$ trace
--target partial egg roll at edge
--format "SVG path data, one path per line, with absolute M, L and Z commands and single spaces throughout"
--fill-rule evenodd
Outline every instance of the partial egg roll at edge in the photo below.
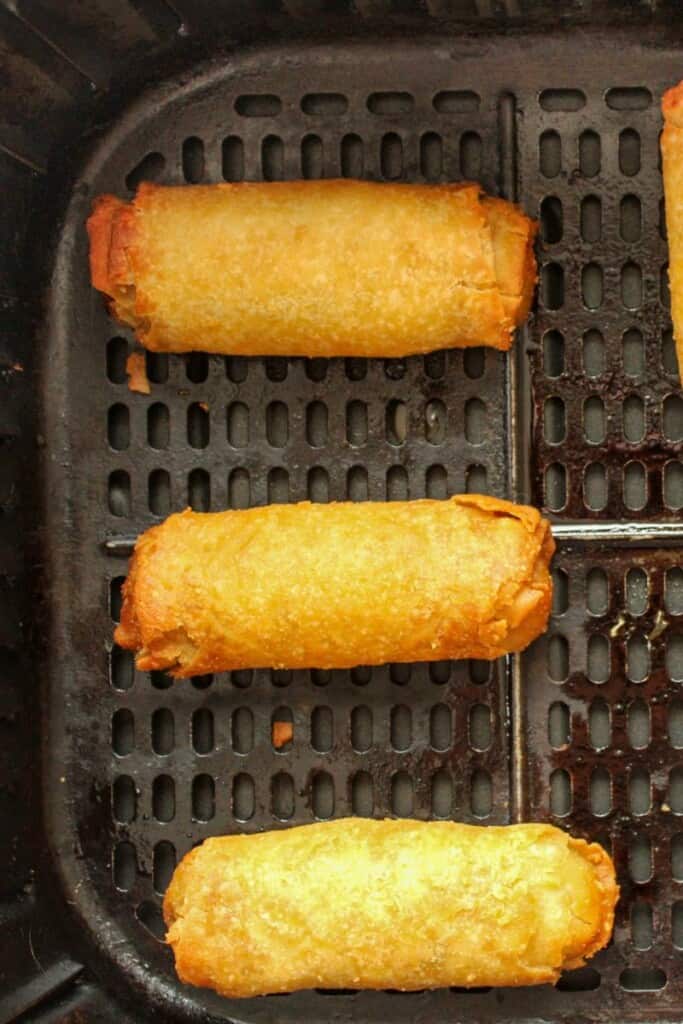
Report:
M 677 354 L 679 375 L 683 383 L 683 81 L 666 92 L 662 99 L 662 111 L 664 118 L 664 127 L 661 137 L 662 168 L 665 200 L 665 210 L 669 255 L 669 275 L 674 336 Z
M 240 511 L 176 514 L 139 537 L 124 586 L 121 620 L 115 632 L 116 644 L 135 651 L 139 670 L 167 670 L 180 677 L 247 668 L 333 668 L 458 658 L 492 659 L 527 646 L 546 626 L 552 595 L 549 561 L 555 549 L 549 524 L 536 509 L 485 496 L 460 495 L 447 500 L 277 505 Z
M 555 982 L 563 970 L 577 968 L 609 942 L 618 892 L 612 861 L 601 846 L 574 839 L 552 825 L 536 824 L 489 827 L 442 822 L 350 818 L 258 834 L 211 838 L 189 853 L 177 867 L 164 899 L 164 915 L 179 977 L 184 982 L 213 989 L 226 996 L 243 997 L 317 987 L 330 988 L 414 990 L 450 986 L 519 986 Z
M 533 248 L 536 225 L 511 203 L 482 195 L 479 185 L 398 185 L 346 180 L 326 180 L 166 187 L 143 183 L 130 204 L 108 194 L 97 199 L 89 220 L 91 283 L 110 298 L 111 313 L 134 329 L 140 342 L 151 350 L 178 352 L 196 349 L 217 353 L 250 355 L 398 357 L 448 347 L 480 345 L 509 349 L 514 329 L 527 318 L 537 274 Z

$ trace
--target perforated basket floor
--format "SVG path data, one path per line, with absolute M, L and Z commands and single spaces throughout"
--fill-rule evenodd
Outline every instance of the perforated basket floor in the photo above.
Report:
M 45 778 L 50 835 L 69 902 L 107 977 L 165 1019 L 319 1020 L 652 1019 L 683 1015 L 683 698 L 683 583 L 681 540 L 683 406 L 670 331 L 658 156 L 659 95 L 683 73 L 682 51 L 654 46 L 638 32 L 480 38 L 253 49 L 145 96 L 103 137 L 76 183 L 54 267 L 44 363 L 44 424 L 52 660 Z M 110 320 L 88 281 L 85 221 L 93 196 L 106 190 L 125 196 L 143 179 L 171 182 L 347 176 L 404 181 L 478 180 L 490 191 L 516 199 L 542 222 L 539 308 L 510 358 L 485 349 L 392 361 L 147 357 L 151 395 L 130 393 L 124 367 L 133 340 Z M 350 814 L 452 818 L 487 823 L 546 818 L 613 848 L 623 889 L 614 942 L 585 969 L 544 990 L 416 993 L 303 993 L 235 1003 L 179 986 L 161 936 L 161 897 L 176 861 L 207 835 L 281 827 Z M 516 497 L 542 506 L 560 527 L 555 607 L 549 633 L 517 662 L 416 665 L 328 672 L 243 672 L 178 682 L 134 672 L 130 657 L 110 644 L 131 539 L 173 510 L 238 508 L 278 501 L 443 497 L 466 490 Z M 292 720 L 294 741 L 274 750 L 270 723 Z

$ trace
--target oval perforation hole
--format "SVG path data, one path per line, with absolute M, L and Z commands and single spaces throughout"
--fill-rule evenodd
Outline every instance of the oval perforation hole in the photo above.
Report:
M 171 880 L 176 864 L 176 854 L 175 849 L 172 843 L 163 839 L 155 845 L 153 855 L 153 885 L 156 892 L 160 895 L 164 894 Z
M 410 709 L 405 705 L 398 705 L 391 709 L 390 726 L 390 735 L 391 745 L 394 750 L 401 752 L 408 750 L 412 743 L 412 717 Z
M 126 188 L 134 193 L 142 182 L 155 182 L 160 179 L 165 169 L 166 161 L 162 153 L 155 151 L 146 154 L 132 170 L 127 175 L 125 179 Z
M 373 741 L 373 722 L 372 711 L 367 706 L 358 706 L 353 708 L 351 715 L 351 742 L 354 750 L 360 753 L 363 753 L 370 749 Z
M 627 176 L 635 176 L 640 170 L 641 163 L 640 136 L 635 130 L 629 128 L 622 131 L 619 137 L 619 166 L 622 173 Z
M 436 111 L 443 114 L 468 113 L 474 112 L 478 110 L 480 105 L 480 97 L 476 92 L 464 90 L 457 91 L 453 90 L 439 91 L 433 98 L 433 106 Z
M 555 178 L 560 172 L 562 164 L 562 145 L 560 135 L 555 131 L 549 130 L 542 133 L 539 139 L 539 164 L 542 175 L 547 178 Z
M 491 777 L 488 771 L 484 769 L 477 769 L 472 776 L 470 786 L 470 793 L 471 811 L 474 816 L 481 819 L 488 817 L 491 812 L 493 804 L 493 790 Z
M 567 499 L 566 468 L 560 463 L 555 462 L 549 465 L 546 470 L 544 479 L 545 489 L 545 503 L 548 508 L 553 511 L 560 511 L 564 508 Z
M 482 171 L 482 144 L 481 137 L 475 132 L 468 131 L 463 133 L 460 140 L 459 151 L 460 171 L 463 179 L 476 181 L 480 178 Z
M 261 149 L 261 160 L 263 179 L 266 181 L 278 181 L 283 179 L 284 173 L 284 146 L 281 138 L 274 135 L 268 135 L 263 139 Z
M 127 841 L 122 841 L 115 844 L 113 856 L 113 877 L 116 888 L 123 892 L 128 892 L 133 888 L 137 875 L 137 864 L 135 848 L 133 844 Z
M 241 402 L 233 402 L 228 406 L 227 417 L 227 423 L 228 443 L 234 448 L 242 448 L 247 446 L 249 442 L 249 411 L 247 405 Z
M 278 115 L 282 109 L 282 102 L 278 96 L 271 94 L 250 94 L 239 96 L 235 101 L 234 107 L 236 111 L 240 116 L 249 117 L 273 117 Z
M 243 180 L 245 172 L 244 157 L 244 145 L 242 139 L 237 136 L 231 135 L 224 139 L 222 145 L 222 175 L 224 180 L 230 182 L 239 182 Z
M 589 637 L 587 648 L 587 674 L 590 681 L 600 685 L 604 684 L 609 677 L 610 669 L 610 655 L 609 640 L 604 635 L 596 634 Z
M 683 440 L 683 398 L 678 395 L 669 395 L 664 399 L 663 406 L 663 431 L 666 438 L 669 442 L 677 443 Z
M 332 776 L 326 772 L 319 771 L 314 774 L 312 780 L 312 791 L 311 802 L 313 813 L 316 819 L 323 820 L 333 817 L 335 806 L 335 797 L 334 782 Z
M 192 716 L 192 724 L 191 731 L 193 748 L 196 753 L 201 755 L 205 755 L 211 752 L 214 746 L 214 719 L 213 714 L 208 708 L 200 708 L 195 710 Z
M 232 712 L 231 729 L 231 739 L 233 751 L 238 754 L 245 755 L 249 753 L 253 748 L 254 742 L 254 724 L 252 711 L 246 707 L 238 707 Z
M 600 397 L 593 395 L 584 402 L 583 412 L 584 430 L 585 436 L 587 441 L 592 444 L 600 444 L 604 441 L 606 433 L 606 420 L 604 404 Z
M 111 650 L 110 661 L 110 682 L 112 687 L 121 692 L 131 689 L 134 679 L 134 669 L 133 656 L 131 652 L 123 650 L 116 645 Z
M 420 140 L 420 172 L 427 181 L 439 181 L 443 171 L 443 145 L 441 136 L 433 131 L 423 134 Z
M 250 479 L 248 471 L 242 468 L 237 468 L 230 473 L 228 480 L 228 504 L 231 509 L 242 509 L 250 507 L 251 499 L 251 494 Z
M 543 347 L 544 369 L 546 376 L 553 378 L 559 377 L 564 372 L 565 364 L 565 348 L 563 335 L 558 331 L 546 331 L 543 337 Z
M 650 657 L 649 642 L 643 634 L 637 633 L 629 638 L 626 645 L 626 670 L 628 678 L 635 683 L 643 683 L 647 678 L 650 671 Z
M 349 469 L 347 476 L 347 485 L 346 487 L 348 499 L 352 501 L 367 501 L 369 497 L 369 489 L 368 474 L 365 466 L 354 466 Z
M 608 578 L 606 572 L 600 568 L 592 568 L 588 573 L 586 577 L 586 607 L 591 615 L 600 616 L 605 614 L 608 608 L 609 590 Z
M 579 110 L 586 104 L 586 96 L 580 89 L 569 89 L 553 88 L 542 91 L 539 97 L 540 106 L 545 110 L 551 112 L 574 112 Z
M 566 571 L 558 567 L 552 569 L 553 594 L 552 595 L 552 616 L 560 616 L 565 614 L 569 606 L 569 590 L 568 575 Z
M 362 178 L 364 170 L 364 155 L 362 139 L 356 134 L 351 133 L 344 136 L 341 143 L 341 164 L 342 176 L 346 178 Z
M 633 328 L 628 330 L 624 333 L 622 342 L 623 346 L 623 361 L 625 374 L 632 376 L 639 376 L 643 373 L 645 365 L 645 354 L 643 337 L 641 333 L 638 329 Z
M 590 329 L 583 334 L 583 355 L 584 371 L 588 377 L 597 377 L 604 373 L 606 364 L 605 345 L 602 334 L 597 329 Z
M 333 712 L 331 708 L 327 706 L 319 706 L 313 709 L 311 720 L 311 744 L 314 750 L 320 753 L 327 753 L 332 749 L 333 743 Z
M 210 422 L 208 409 L 204 403 L 194 403 L 189 406 L 187 414 L 187 435 L 190 446 L 196 449 L 203 449 L 209 444 L 210 436 Z
M 664 498 L 666 506 L 670 509 L 677 510 L 683 507 L 683 464 L 681 461 L 673 460 L 667 463 L 664 468 Z
M 448 420 L 447 408 L 443 402 L 439 399 L 432 399 L 426 404 L 424 413 L 425 425 L 425 437 L 428 443 L 435 445 L 442 445 L 446 439 Z M 466 425 L 468 414 L 466 409 Z
M 307 492 L 309 500 L 313 502 L 325 503 L 329 501 L 330 493 L 329 475 L 323 467 L 318 466 L 310 469 L 307 475 Z
M 128 473 L 123 470 L 117 470 L 110 474 L 108 482 L 108 498 L 109 510 L 111 514 L 117 517 L 125 517 L 130 515 L 132 504 L 130 478 Z
M 598 242 L 601 238 L 602 232 L 602 208 L 600 199 L 595 196 L 587 196 L 581 201 L 580 214 L 580 230 L 581 236 L 584 242 L 591 244 Z
M 635 749 L 644 749 L 649 745 L 651 733 L 650 712 L 647 704 L 642 699 L 638 699 L 631 702 L 628 709 L 627 724 L 627 732 L 630 744 Z
M 641 206 L 639 198 L 632 193 L 623 197 L 620 202 L 619 221 L 620 236 L 626 243 L 632 243 L 638 241 L 641 235 L 642 226 L 641 221 Z
M 173 750 L 175 743 L 175 739 L 174 718 L 172 712 L 166 708 L 160 708 L 155 711 L 152 716 L 151 728 L 152 742 L 152 748 L 157 755 L 167 755 Z
M 119 451 L 127 449 L 130 443 L 130 420 L 128 407 L 120 403 L 118 403 L 109 407 L 108 416 L 108 439 L 110 447 L 114 450 Z
M 121 824 L 128 824 L 136 818 L 137 796 L 135 785 L 132 778 L 126 774 L 115 777 L 112 793 L 112 810 L 114 819 Z
M 114 337 L 107 343 L 107 377 L 113 383 L 119 384 L 126 382 L 126 365 L 128 354 L 128 343 L 125 338 L 118 337 Z
M 388 501 L 405 501 L 410 497 L 409 484 L 407 470 L 402 466 L 396 465 L 389 468 L 386 475 L 386 497 Z
M 637 309 L 642 305 L 643 299 L 643 290 L 642 273 L 640 267 L 635 263 L 630 261 L 622 267 L 621 276 L 621 296 L 622 302 L 625 308 L 633 310 Z
M 569 670 L 569 648 L 567 638 L 560 634 L 554 634 L 549 637 L 547 644 L 547 666 L 549 677 L 555 683 L 562 683 L 567 679 Z
M 205 772 L 193 778 L 192 791 L 192 820 L 199 822 L 208 822 L 215 816 L 215 784 L 213 778 Z
M 630 918 L 632 942 L 635 948 L 641 950 L 645 950 L 651 948 L 653 941 L 653 922 L 652 909 L 648 904 L 641 902 L 637 902 L 632 905 Z
M 147 415 L 147 430 L 148 442 L 150 446 L 158 450 L 163 450 L 168 447 L 170 438 L 170 417 L 168 407 L 162 403 L 155 403 L 148 408 Z
M 156 470 L 149 474 L 148 483 L 148 503 L 150 512 L 155 516 L 161 518 L 168 516 L 171 510 L 171 487 L 170 476 L 166 470 Z
M 670 615 L 683 615 L 683 569 L 680 567 L 672 567 L 666 571 L 665 578 L 665 606 Z
M 608 107 L 615 110 L 642 110 L 647 108 L 651 105 L 652 99 L 652 95 L 648 89 L 643 87 L 616 87 L 608 90 L 605 97 Z
M 122 589 L 125 578 L 122 575 L 114 578 L 110 581 L 109 594 L 109 602 L 110 616 L 113 622 L 119 622 L 121 613 L 123 597 L 122 593 Z
M 668 676 L 672 682 L 683 682 L 683 635 L 679 634 L 670 635 L 667 643 L 665 663 Z
M 541 272 L 540 295 L 544 306 L 549 310 L 556 310 L 562 307 L 564 303 L 564 272 L 562 267 L 556 263 L 548 263 L 543 266 Z
M 475 704 L 470 708 L 469 719 L 469 744 L 472 749 L 479 751 L 484 751 L 490 749 L 492 738 L 491 709 L 486 704 Z
M 608 499 L 608 489 L 607 476 L 605 468 L 601 463 L 592 463 L 587 466 L 584 475 L 584 501 L 586 506 L 594 511 L 600 511 L 606 507 Z
M 603 299 L 603 274 L 602 267 L 596 263 L 589 263 L 582 269 L 581 278 L 581 282 L 582 300 L 585 307 L 590 310 L 596 310 L 601 306 Z
M 197 468 L 190 472 L 188 479 L 188 503 L 194 511 L 205 512 L 209 511 L 211 502 L 210 476 L 205 470 Z
M 412 112 L 414 105 L 414 98 L 409 92 L 376 92 L 369 95 L 367 101 L 367 106 L 371 113 L 379 115 L 394 115 Z
M 414 798 L 413 781 L 408 772 L 403 771 L 399 771 L 392 776 L 391 783 L 391 809 L 393 814 L 398 817 L 409 817 L 412 815 L 414 806 Z
M 195 136 L 184 139 L 182 147 L 182 168 L 185 181 L 191 184 L 196 184 L 203 180 L 205 173 L 205 163 L 204 144 L 202 140 Z
M 436 464 L 427 468 L 425 479 L 425 495 L 429 498 L 442 500 L 448 498 L 448 485 L 447 472 L 444 466 Z
M 152 800 L 152 808 L 154 817 L 160 822 L 165 823 L 170 822 L 175 816 L 175 784 L 173 778 L 168 775 L 160 775 L 155 778 L 153 783 Z
M 308 404 L 306 411 L 306 435 L 308 444 L 312 447 L 320 448 L 326 446 L 328 439 L 328 410 L 326 405 L 320 401 L 315 401 Z
M 311 93 L 304 96 L 301 101 L 301 108 L 303 112 L 309 115 L 324 116 L 337 116 L 345 113 L 348 108 L 348 101 L 346 96 L 340 93 L 331 93 Z
M 371 775 L 365 771 L 359 771 L 354 774 L 352 781 L 352 789 L 351 796 L 352 810 L 355 815 L 368 817 L 372 816 L 374 808 L 373 783 Z
M 624 503 L 630 509 L 637 511 L 645 506 L 647 499 L 647 484 L 645 468 L 640 462 L 632 461 L 625 466 L 623 475 Z
M 579 141 L 579 162 L 581 174 L 587 178 L 593 178 L 600 172 L 601 166 L 601 142 L 600 137 L 594 130 L 587 130 L 581 133 Z
M 569 709 L 565 703 L 561 702 L 555 702 L 550 706 L 548 721 L 548 740 L 553 749 L 561 749 L 565 747 L 570 743 L 571 735 L 571 729 Z
M 626 608 L 630 615 L 637 616 L 643 615 L 647 609 L 649 601 L 649 590 L 647 574 L 640 568 L 630 568 L 626 575 Z
M 166 929 L 161 910 L 159 906 L 150 900 L 144 900 L 136 909 L 136 917 L 154 939 L 160 942 L 164 942 L 166 933 Z
M 302 175 L 304 179 L 319 179 L 323 177 L 323 142 L 319 135 L 309 134 L 302 139 L 301 146 L 301 163 Z
M 600 697 L 591 702 L 589 709 L 589 735 L 591 746 L 597 751 L 606 750 L 611 744 L 611 722 L 609 705 Z
M 563 213 L 561 200 L 555 196 L 547 196 L 542 200 L 540 211 L 541 232 L 543 241 L 548 244 L 556 244 L 562 239 L 563 231 Z
M 445 751 L 451 746 L 452 738 L 452 713 L 450 708 L 446 704 L 440 703 L 433 706 L 430 713 L 430 746 L 437 751 Z
M 629 802 L 631 813 L 635 816 L 641 816 L 649 813 L 651 806 L 651 785 L 649 772 L 643 768 L 638 767 L 631 770 L 629 781 Z
M 591 811 L 594 816 L 601 817 L 605 816 L 610 813 L 612 806 L 611 779 L 609 774 L 606 769 L 600 766 L 595 768 L 591 774 L 590 783 L 590 799 Z
M 293 817 L 295 806 L 295 795 L 293 779 L 288 773 L 280 772 L 273 776 L 271 782 L 271 803 L 272 813 L 275 818 L 285 821 Z
M 399 135 L 393 132 L 385 134 L 382 138 L 380 148 L 380 164 L 382 177 L 387 180 L 396 180 L 402 177 L 403 171 L 403 144 Z
M 649 881 L 652 876 L 652 853 L 650 839 L 644 835 L 639 835 L 631 843 L 629 849 L 629 870 L 633 881 L 638 884 L 643 884 Z
M 252 818 L 255 810 L 255 789 L 252 777 L 246 773 L 239 773 L 233 778 L 232 797 L 232 808 L 234 817 L 239 821 L 246 822 Z
M 406 404 L 400 400 L 394 399 L 389 402 L 386 408 L 385 426 L 386 438 L 389 444 L 396 446 L 402 445 L 406 441 L 408 426 L 408 417 Z
M 433 817 L 437 819 L 446 819 L 450 818 L 453 810 L 454 788 L 452 779 L 449 773 L 443 769 L 439 769 L 433 776 L 431 782 L 431 809 Z
M 673 331 L 670 329 L 666 329 L 662 332 L 661 347 L 661 351 L 662 369 L 665 374 L 677 377 L 678 373 L 678 364 L 676 352 L 676 347 L 673 336 Z
M 555 769 L 550 776 L 550 808 L 553 815 L 559 817 L 564 817 L 570 813 L 572 804 L 571 779 L 567 771 L 563 769 Z
M 560 444 L 565 439 L 566 433 L 565 410 L 564 401 L 556 395 L 547 399 L 544 404 L 544 438 L 548 444 Z
M 121 708 L 116 711 L 112 717 L 112 748 L 115 754 L 121 757 L 126 756 L 132 752 L 135 746 L 134 717 L 132 711 L 126 708 Z
M 288 410 L 286 405 L 283 402 L 275 401 L 268 404 L 266 411 L 266 434 L 268 442 L 272 447 L 285 447 L 289 439 L 289 431 Z
M 619 976 L 619 984 L 624 990 L 632 992 L 650 992 L 662 989 L 666 983 L 666 973 L 659 968 L 651 967 L 639 967 L 637 968 L 625 968 Z

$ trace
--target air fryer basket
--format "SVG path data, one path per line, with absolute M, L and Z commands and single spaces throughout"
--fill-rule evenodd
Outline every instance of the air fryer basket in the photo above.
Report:
M 63 5 L 27 0 L 0 5 L 3 75 L 0 163 L 3 184 L 0 535 L 0 1021 L 415 1020 L 674 1020 L 683 1017 L 683 575 L 683 406 L 671 333 L 658 142 L 660 92 L 683 76 L 683 21 L 657 4 L 569 4 L 561 5 L 489 0 L 219 3 L 139 0 Z M 107 190 L 128 197 L 141 179 L 173 183 L 336 176 L 405 181 L 479 180 L 486 189 L 518 201 L 541 221 L 539 306 L 510 356 L 478 348 L 399 360 L 301 360 L 146 355 L 151 395 L 130 392 L 124 364 L 134 344 L 89 286 L 84 222 L 94 195 Z M 566 975 L 555 988 L 397 993 L 309 992 L 237 1002 L 179 986 L 162 941 L 161 899 L 175 862 L 206 835 L 283 827 L 352 813 L 452 818 L 486 824 L 541 818 L 602 842 L 614 852 L 622 891 L 613 943 L 586 968 Z M 536 503 L 552 517 L 558 542 L 553 616 L 548 634 L 518 659 L 320 672 L 239 672 L 181 681 L 140 673 L 111 640 L 128 555 L 136 534 L 187 503 L 204 511 L 281 501 L 444 497 L 468 489 Z M 270 724 L 285 717 L 294 723 L 293 743 L 273 749 Z

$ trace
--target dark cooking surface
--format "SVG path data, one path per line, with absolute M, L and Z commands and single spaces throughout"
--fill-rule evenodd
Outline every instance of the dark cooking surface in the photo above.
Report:
M 677 524 L 683 502 L 683 408 L 670 335 L 658 164 L 659 94 L 683 74 L 679 50 L 643 45 L 644 29 L 551 36 L 528 34 L 254 47 L 145 95 L 106 130 L 75 184 L 56 256 L 41 359 L 45 578 L 51 603 L 44 789 L 48 840 L 79 935 L 70 954 L 122 998 L 170 1019 L 318 1020 L 459 1019 L 649 1020 L 683 1014 L 683 891 L 683 699 L 683 577 L 679 537 L 653 543 L 585 539 L 585 525 L 622 520 Z M 110 320 L 88 282 L 84 220 L 94 195 L 107 189 L 124 196 L 143 178 L 169 182 L 343 176 L 416 181 L 479 179 L 487 189 L 517 199 L 542 221 L 540 305 L 511 360 L 493 351 L 450 352 L 398 361 L 242 359 L 148 356 L 151 395 L 131 394 L 124 373 L 131 337 Z M 438 816 L 492 824 L 527 817 L 555 820 L 577 833 L 612 843 L 624 892 L 613 946 L 552 990 L 421 993 L 306 993 L 235 1003 L 179 986 L 159 935 L 161 896 L 175 861 L 206 835 L 285 826 L 349 813 Z M 556 600 L 551 629 L 516 665 L 472 663 L 402 666 L 348 672 L 236 673 L 184 682 L 133 672 L 128 654 L 110 649 L 128 538 L 184 505 L 213 510 L 279 501 L 442 497 L 469 488 L 541 504 L 571 531 L 555 560 Z M 271 745 L 271 721 L 292 716 L 295 741 L 278 752 Z

